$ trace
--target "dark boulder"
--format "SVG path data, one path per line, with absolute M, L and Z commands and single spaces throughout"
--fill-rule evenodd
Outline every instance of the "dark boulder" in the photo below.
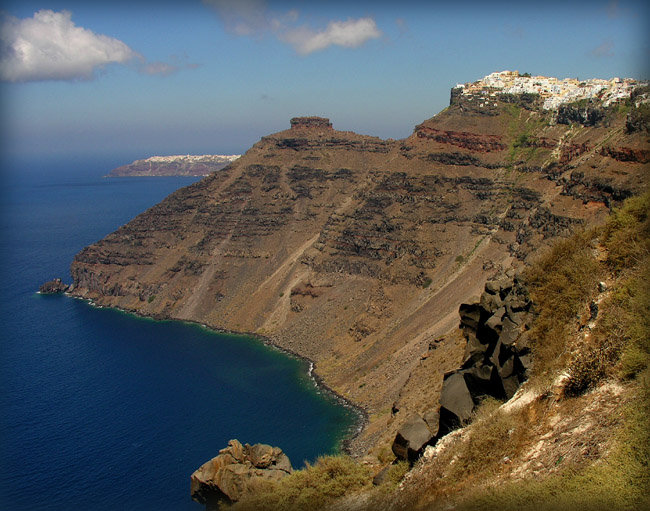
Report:
M 508 399 L 512 397 L 526 377 L 526 373 L 532 364 L 528 335 L 525 331 L 531 303 L 526 288 L 515 275 L 511 274 L 506 278 L 488 281 L 478 303 L 465 303 L 460 306 L 459 313 L 467 342 L 461 368 L 446 374 L 440 398 L 440 422 L 438 438 L 469 421 L 476 406 L 483 398 L 490 396 L 499 399 Z
M 480 306 L 487 312 L 492 314 L 498 310 L 504 303 L 499 294 L 493 294 L 486 292 L 481 295 L 480 300 Z
M 462 368 L 470 367 L 481 361 L 485 358 L 488 345 L 480 342 L 474 334 L 471 333 L 467 335 L 467 342 L 463 359 Z
M 432 431 L 426 421 L 419 416 L 414 415 L 400 428 L 392 445 L 392 451 L 398 459 L 413 462 L 421 455 L 425 448 L 435 437 L 437 431 Z
M 474 332 L 477 330 L 481 317 L 481 307 L 477 302 L 472 304 L 461 304 L 459 309 L 460 321 L 460 326 L 464 328 Z
M 440 429 L 447 431 L 454 429 L 467 422 L 471 417 L 475 404 L 463 374 L 457 372 L 449 375 L 444 381 L 440 399 Z

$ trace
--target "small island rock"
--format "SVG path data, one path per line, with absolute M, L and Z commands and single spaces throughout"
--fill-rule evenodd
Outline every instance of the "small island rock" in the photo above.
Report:
M 61 278 L 57 278 L 42 284 L 39 288 L 39 292 L 42 294 L 51 294 L 64 293 L 69 290 L 70 286 L 62 282 Z

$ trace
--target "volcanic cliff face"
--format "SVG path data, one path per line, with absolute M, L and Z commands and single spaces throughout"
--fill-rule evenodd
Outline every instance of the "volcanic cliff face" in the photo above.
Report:
M 462 341 L 451 336 L 424 365 L 420 357 L 435 341 L 458 325 L 458 304 L 480 293 L 487 278 L 502 269 L 520 265 L 556 236 L 566 235 L 576 226 L 603 220 L 611 205 L 648 185 L 648 132 L 625 127 L 636 104 L 591 105 L 604 111 L 600 122 L 582 124 L 558 117 L 558 110 L 543 110 L 535 97 L 507 95 L 492 97 L 488 114 L 467 96 L 453 93 L 451 107 L 419 125 L 409 138 L 395 142 L 333 129 L 327 118 L 292 118 L 290 129 L 263 138 L 240 158 L 221 171 L 176 192 L 123 227 L 78 254 L 72 265 L 75 295 L 147 315 L 198 321 L 213 327 L 262 334 L 287 349 L 314 360 L 318 374 L 335 390 L 367 409 L 371 422 L 355 445 L 361 451 L 394 434 L 400 421 L 389 412 L 404 386 L 418 380 L 418 371 L 433 360 L 439 375 L 457 367 L 462 357 Z M 422 408 L 436 406 L 440 384 L 435 390 L 422 395 Z

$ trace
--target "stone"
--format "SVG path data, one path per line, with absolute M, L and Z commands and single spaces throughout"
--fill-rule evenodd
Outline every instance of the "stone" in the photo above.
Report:
M 524 297 L 520 296 L 515 296 L 517 297 L 513 297 L 506 302 L 506 306 L 509 314 L 518 312 L 523 311 L 528 309 L 530 305 L 530 301 Z
M 379 486 L 383 484 L 386 480 L 388 474 L 392 466 L 393 465 L 388 465 L 384 467 L 374 476 L 372 483 L 375 486 Z
M 506 399 L 511 399 L 517 391 L 520 385 L 521 384 L 517 375 L 512 375 L 508 377 L 501 379 L 504 394 Z
M 495 366 L 490 364 L 482 364 L 468 369 L 464 369 L 458 373 L 462 375 L 466 384 L 466 385 L 474 404 L 484 395 L 491 395 L 493 388 L 493 375 L 496 371 Z
M 499 377 L 503 379 L 510 377 L 513 373 L 515 369 L 515 355 L 513 355 L 508 358 L 501 364 L 499 365 L 498 369 L 498 373 Z
M 598 288 L 599 292 L 603 293 L 603 292 L 607 291 L 608 287 L 606 283 L 602 281 L 598 283 Z
M 528 354 L 518 356 L 518 361 L 521 365 L 524 371 L 527 371 L 532 367 L 533 363 L 533 359 L 532 354 L 528 353 Z
M 478 326 L 481 316 L 481 310 L 480 305 L 476 303 L 470 304 L 461 304 L 459 308 L 459 312 L 461 324 L 460 327 L 468 329 L 475 332 L 477 330 Z
M 237 439 L 233 439 L 228 442 L 228 447 L 225 448 L 219 451 L 221 455 L 222 454 L 228 454 L 232 456 L 237 462 L 244 462 L 245 460 L 244 447 Z
M 514 345 L 516 352 L 520 355 L 522 355 L 530 352 L 530 345 L 531 341 L 529 332 L 524 330 L 519 336 Z
M 441 428 L 453 426 L 449 429 L 454 429 L 471 418 L 471 415 L 474 408 L 474 403 L 463 374 L 458 372 L 451 375 L 444 380 L 440 399 L 441 411 L 440 409 L 441 422 Z
M 499 293 L 500 289 L 499 285 L 497 280 L 494 280 L 490 281 L 486 281 L 484 288 L 485 292 L 486 292 L 493 295 Z
M 503 320 L 501 333 L 499 339 L 502 344 L 506 346 L 511 346 L 517 339 L 519 335 L 519 327 L 512 321 L 506 316 Z
M 69 290 L 69 286 L 63 283 L 60 278 L 56 278 L 43 284 L 39 288 L 39 293 L 44 294 L 53 294 L 64 293 Z
M 419 415 L 414 415 L 401 427 L 397 433 L 392 445 L 392 451 L 398 459 L 413 462 L 421 455 L 424 449 L 435 436 L 431 431 L 425 421 Z
M 289 459 L 280 448 L 263 444 L 243 445 L 237 440 L 231 440 L 226 448 L 219 451 L 219 455 L 204 464 L 191 475 L 191 485 L 190 490 L 192 499 L 202 504 L 206 504 L 210 509 L 216 509 L 220 501 L 231 503 L 240 500 L 243 496 L 254 493 L 261 486 L 264 481 L 276 481 L 290 474 L 293 470 Z
M 488 344 L 482 344 L 474 334 L 468 334 L 462 366 L 463 368 L 472 366 L 484 359 Z
M 426 423 L 433 436 L 437 435 L 439 427 L 440 414 L 438 409 L 432 409 L 427 411 L 423 415 L 423 419 Z
M 483 292 L 481 296 L 480 303 L 481 307 L 491 314 L 497 311 L 504 303 L 499 294 L 491 294 L 487 292 Z
M 527 313 L 525 312 L 515 312 L 506 304 L 506 314 L 510 321 L 517 325 L 521 325 L 525 322 Z
M 248 457 L 250 461 L 255 467 L 260 468 L 268 468 L 271 464 L 274 458 L 274 449 L 270 445 L 264 444 L 257 444 L 251 447 L 248 447 Z
M 501 307 L 485 322 L 485 326 L 498 334 L 502 331 L 502 319 L 506 311 L 505 308 Z
M 500 279 L 498 280 L 487 281 L 485 285 L 485 291 L 491 294 L 498 294 L 505 295 L 506 292 L 512 288 L 512 279 Z

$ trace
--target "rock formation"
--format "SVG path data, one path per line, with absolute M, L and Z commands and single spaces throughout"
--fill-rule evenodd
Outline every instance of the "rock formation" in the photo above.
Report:
M 475 407 L 484 397 L 489 396 L 499 399 L 510 399 L 517 390 L 526 377 L 526 371 L 530 368 L 532 361 L 525 331 L 528 325 L 531 303 L 525 288 L 517 279 L 504 278 L 487 282 L 479 302 L 460 305 L 461 326 L 467 341 L 462 368 L 445 375 L 440 401 L 440 433 L 445 434 L 468 421 Z
M 64 283 L 62 281 L 60 278 L 56 278 L 43 284 L 39 288 L 39 293 L 44 294 L 55 294 L 68 292 L 70 290 L 71 286 Z
M 458 307 L 482 291 L 487 273 L 523 265 L 556 237 L 568 235 L 575 227 L 603 221 L 613 205 L 650 184 L 650 173 L 644 159 L 649 144 L 645 130 L 627 130 L 628 110 L 616 105 L 645 105 L 643 93 L 633 100 L 634 85 L 626 98 L 593 107 L 607 109 L 606 123 L 566 125 L 556 122 L 557 110 L 545 109 L 527 93 L 495 95 L 489 103 L 489 115 L 468 95 L 456 93 L 449 108 L 418 125 L 410 137 L 395 142 L 335 129 L 323 118 L 293 118 L 288 129 L 265 137 L 226 168 L 176 192 L 102 240 L 82 250 L 73 261 L 74 295 L 146 315 L 196 321 L 215 328 L 254 333 L 314 361 L 316 373 L 335 391 L 366 409 L 372 421 L 352 445 L 354 452 L 367 452 L 386 431 L 409 418 L 406 409 L 393 417 L 383 413 L 397 399 L 430 344 L 455 327 Z M 506 395 L 511 391 L 506 358 L 494 365 Z M 506 312 L 490 323 L 493 331 L 509 329 Z M 490 359 L 493 350 L 475 346 L 472 359 Z M 484 369 L 467 368 L 473 379 L 482 379 Z
M 279 480 L 290 474 L 293 470 L 289 459 L 280 448 L 270 446 L 265 444 L 243 445 L 236 439 L 230 440 L 227 447 L 219 451 L 219 455 L 204 464 L 191 475 L 191 496 L 193 500 L 206 505 L 208 509 L 216 509 L 220 501 L 235 502 L 245 496 L 255 492 L 256 487 L 266 482 Z
M 462 367 L 445 374 L 439 402 L 439 410 L 422 417 L 415 415 L 408 419 L 399 430 L 393 442 L 392 449 L 397 458 L 414 462 L 423 452 L 426 446 L 435 444 L 437 440 L 470 420 L 475 409 L 482 399 L 489 396 L 499 399 L 510 399 L 525 379 L 532 362 L 526 331 L 530 315 L 531 303 L 526 289 L 517 278 L 504 278 L 486 282 L 484 291 L 477 302 L 461 304 L 459 309 L 460 325 L 466 339 Z

